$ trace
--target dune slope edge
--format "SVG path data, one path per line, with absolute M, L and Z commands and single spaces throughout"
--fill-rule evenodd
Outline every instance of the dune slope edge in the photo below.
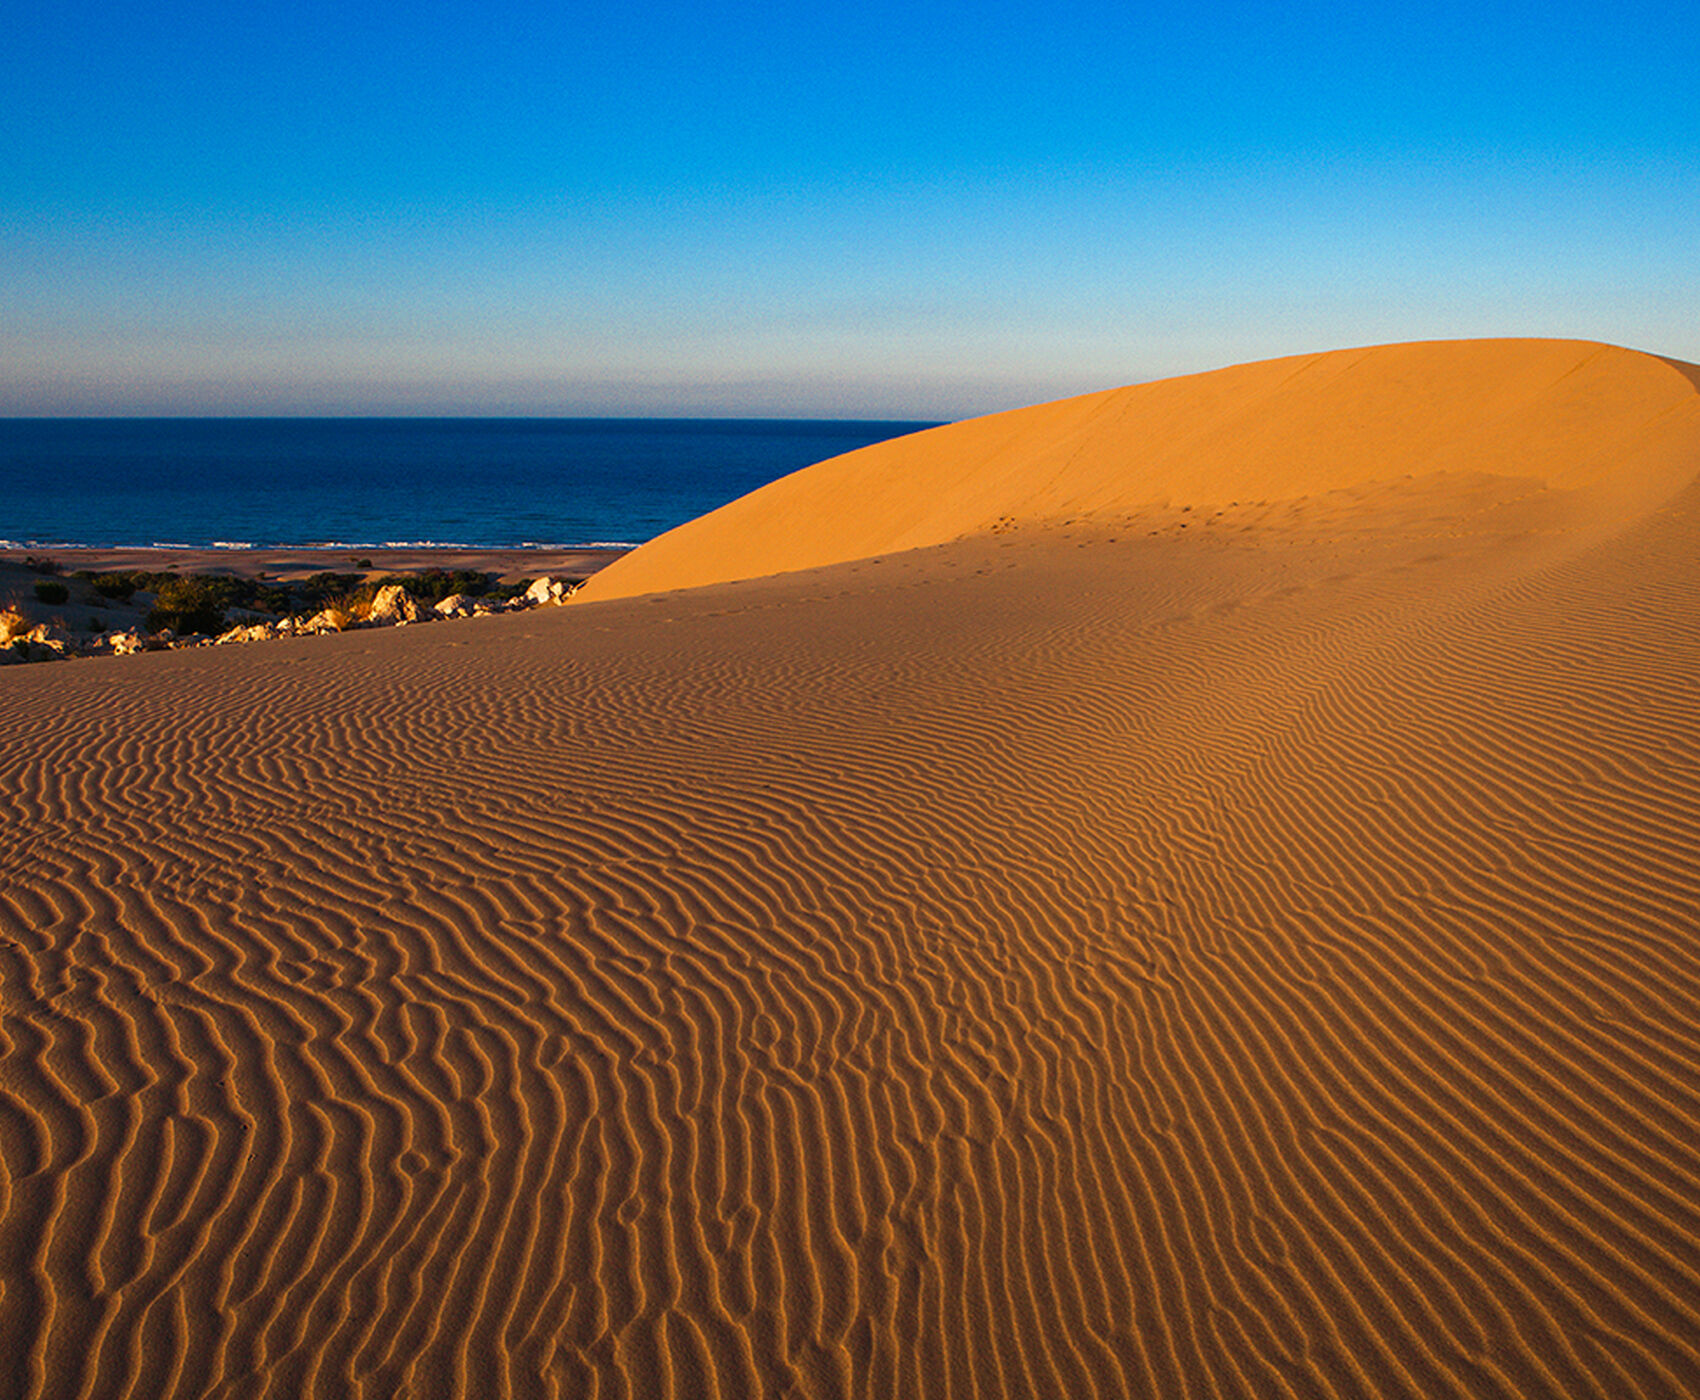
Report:
M 1631 501 L 1681 485 L 1684 458 L 1671 462 L 1665 421 L 1672 412 L 1693 412 L 1695 387 L 1673 361 L 1588 341 L 1486 340 L 1403 344 L 1291 357 L 1097 393 L 936 428 L 853 452 L 800 471 L 667 533 L 593 577 L 580 597 L 592 601 L 794 571 L 941 543 L 1017 521 L 1113 516 L 1155 504 L 1212 505 L 1303 497 L 1378 481 L 1460 471 L 1536 479 L 1555 489 L 1596 488 L 1616 505 L 1616 488 L 1632 485 Z
M 1597 524 L 1531 479 L 1461 470 L 1185 513 L 1174 503 L 1076 525 L 1035 525 L 811 572 L 440 629 L 415 628 L 6 671 L 0 690 L 0 1394 L 9 1396 L 1222 1397 L 1692 1397 L 1700 1360 L 1700 444 L 1680 408 L 1663 417 L 1657 471 L 1690 476 Z

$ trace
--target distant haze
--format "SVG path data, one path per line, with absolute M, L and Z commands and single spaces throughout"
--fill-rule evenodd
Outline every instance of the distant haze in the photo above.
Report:
M 304 0 L 254 10 L 183 0 L 145 7 L 70 0 L 9 13 L 0 141 L 0 414 L 519 414 L 951 418 L 1274 355 L 1413 339 L 1519 335 L 1584 337 L 1699 361 L 1700 25 L 1679 6 L 1481 6 L 859 4 L 783 10 L 746 4 L 347 6 Z

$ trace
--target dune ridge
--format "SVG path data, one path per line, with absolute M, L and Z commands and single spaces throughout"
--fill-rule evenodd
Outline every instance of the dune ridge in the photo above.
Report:
M 799 570 L 947 542 L 1011 522 L 1113 515 L 1164 503 L 1218 506 L 1249 500 L 1289 499 L 1414 476 L 1463 471 L 1537 480 L 1556 490 L 1588 489 L 1614 508 L 1643 506 L 1686 483 L 1695 394 L 1679 363 L 1590 341 L 1484 340 L 1403 344 L 1295 356 L 1090 394 L 923 431 L 815 464 L 660 537 L 592 578 L 582 598 L 593 601 Z
M 0 1350 L 0 1393 L 33 1396 L 270 1395 L 1684 1397 L 1700 1366 L 1700 435 L 1677 401 L 1647 490 L 1621 494 L 1605 522 L 1528 477 L 1461 470 L 1189 511 L 1162 502 L 741 583 L 493 619 L 466 640 L 421 628 L 10 672 L 0 685 Z

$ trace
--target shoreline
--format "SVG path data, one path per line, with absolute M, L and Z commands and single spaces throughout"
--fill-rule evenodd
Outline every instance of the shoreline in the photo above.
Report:
M 614 549 L 492 550 L 399 547 L 369 551 L 278 549 L 218 550 L 129 547 L 46 552 L 0 551 L 0 664 L 14 665 L 276 639 L 280 637 L 509 612 L 563 600 L 588 577 L 627 551 Z
M 616 546 L 483 548 L 464 546 L 388 546 L 377 548 L 339 545 L 249 548 L 137 546 L 40 548 L 23 546 L 0 548 L 0 572 L 24 568 L 27 557 L 55 560 L 63 572 L 129 570 L 160 572 L 173 570 L 247 578 L 274 578 L 286 581 L 329 570 L 376 575 L 442 569 L 474 569 L 497 574 L 501 582 L 515 582 L 548 574 L 590 575 L 637 546 Z

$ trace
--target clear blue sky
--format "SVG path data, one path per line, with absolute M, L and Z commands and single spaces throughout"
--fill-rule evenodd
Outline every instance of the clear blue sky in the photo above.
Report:
M 1526 334 L 1591 337 L 1700 361 L 1700 12 L 1689 3 L 1168 4 L 1005 3 L 527 3 L 522 0 L 285 0 L 251 7 L 220 0 L 0 0 L 0 413 L 537 413 L 947 417 L 1284 353 L 1405 339 Z

